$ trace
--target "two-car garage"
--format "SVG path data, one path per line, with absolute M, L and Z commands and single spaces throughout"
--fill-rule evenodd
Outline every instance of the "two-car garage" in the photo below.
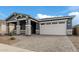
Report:
M 40 25 L 40 34 L 45 35 L 66 35 L 66 21 L 50 21 L 52 22 L 49 21 L 47 22 L 41 22 Z

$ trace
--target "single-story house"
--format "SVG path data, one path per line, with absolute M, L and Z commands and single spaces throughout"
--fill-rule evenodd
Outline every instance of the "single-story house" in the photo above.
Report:
M 72 20 L 74 16 L 70 16 L 56 17 L 49 18 L 37 19 L 39 20 L 35 19 L 29 15 L 17 13 L 13 13 L 13 14 L 9 16 L 6 20 L 7 24 L 7 33 L 10 34 L 11 33 L 12 34 L 23 35 L 21 34 L 26 35 L 38 34 L 43 35 L 72 35 Z

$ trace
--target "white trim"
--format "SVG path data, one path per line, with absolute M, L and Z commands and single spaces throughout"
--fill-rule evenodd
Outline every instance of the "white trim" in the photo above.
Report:
M 31 19 L 31 21 L 33 21 L 37 23 L 40 23 L 38 21 Z
M 7 23 L 12 22 L 17 22 L 17 20 L 13 21 L 7 21 Z
M 24 25 L 27 26 L 32 26 L 30 25 Z
M 17 19 L 20 20 L 26 20 L 26 18 L 21 18 L 23 19 Z

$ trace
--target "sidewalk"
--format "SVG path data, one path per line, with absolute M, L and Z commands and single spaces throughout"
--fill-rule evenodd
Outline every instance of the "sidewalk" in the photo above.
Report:
M 11 46 L 3 44 L 0 44 L 0 52 L 32 52 L 32 51 L 24 49 Z

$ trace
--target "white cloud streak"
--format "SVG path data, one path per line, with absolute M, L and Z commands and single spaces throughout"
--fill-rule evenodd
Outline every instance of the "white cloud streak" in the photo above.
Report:
M 57 16 L 53 16 L 42 14 L 37 14 L 36 18 L 39 19 L 46 18 L 55 17 Z
M 68 14 L 70 15 L 68 16 L 75 15 L 75 17 L 72 21 L 73 26 L 77 25 L 78 23 L 79 25 L 79 12 L 72 12 Z

